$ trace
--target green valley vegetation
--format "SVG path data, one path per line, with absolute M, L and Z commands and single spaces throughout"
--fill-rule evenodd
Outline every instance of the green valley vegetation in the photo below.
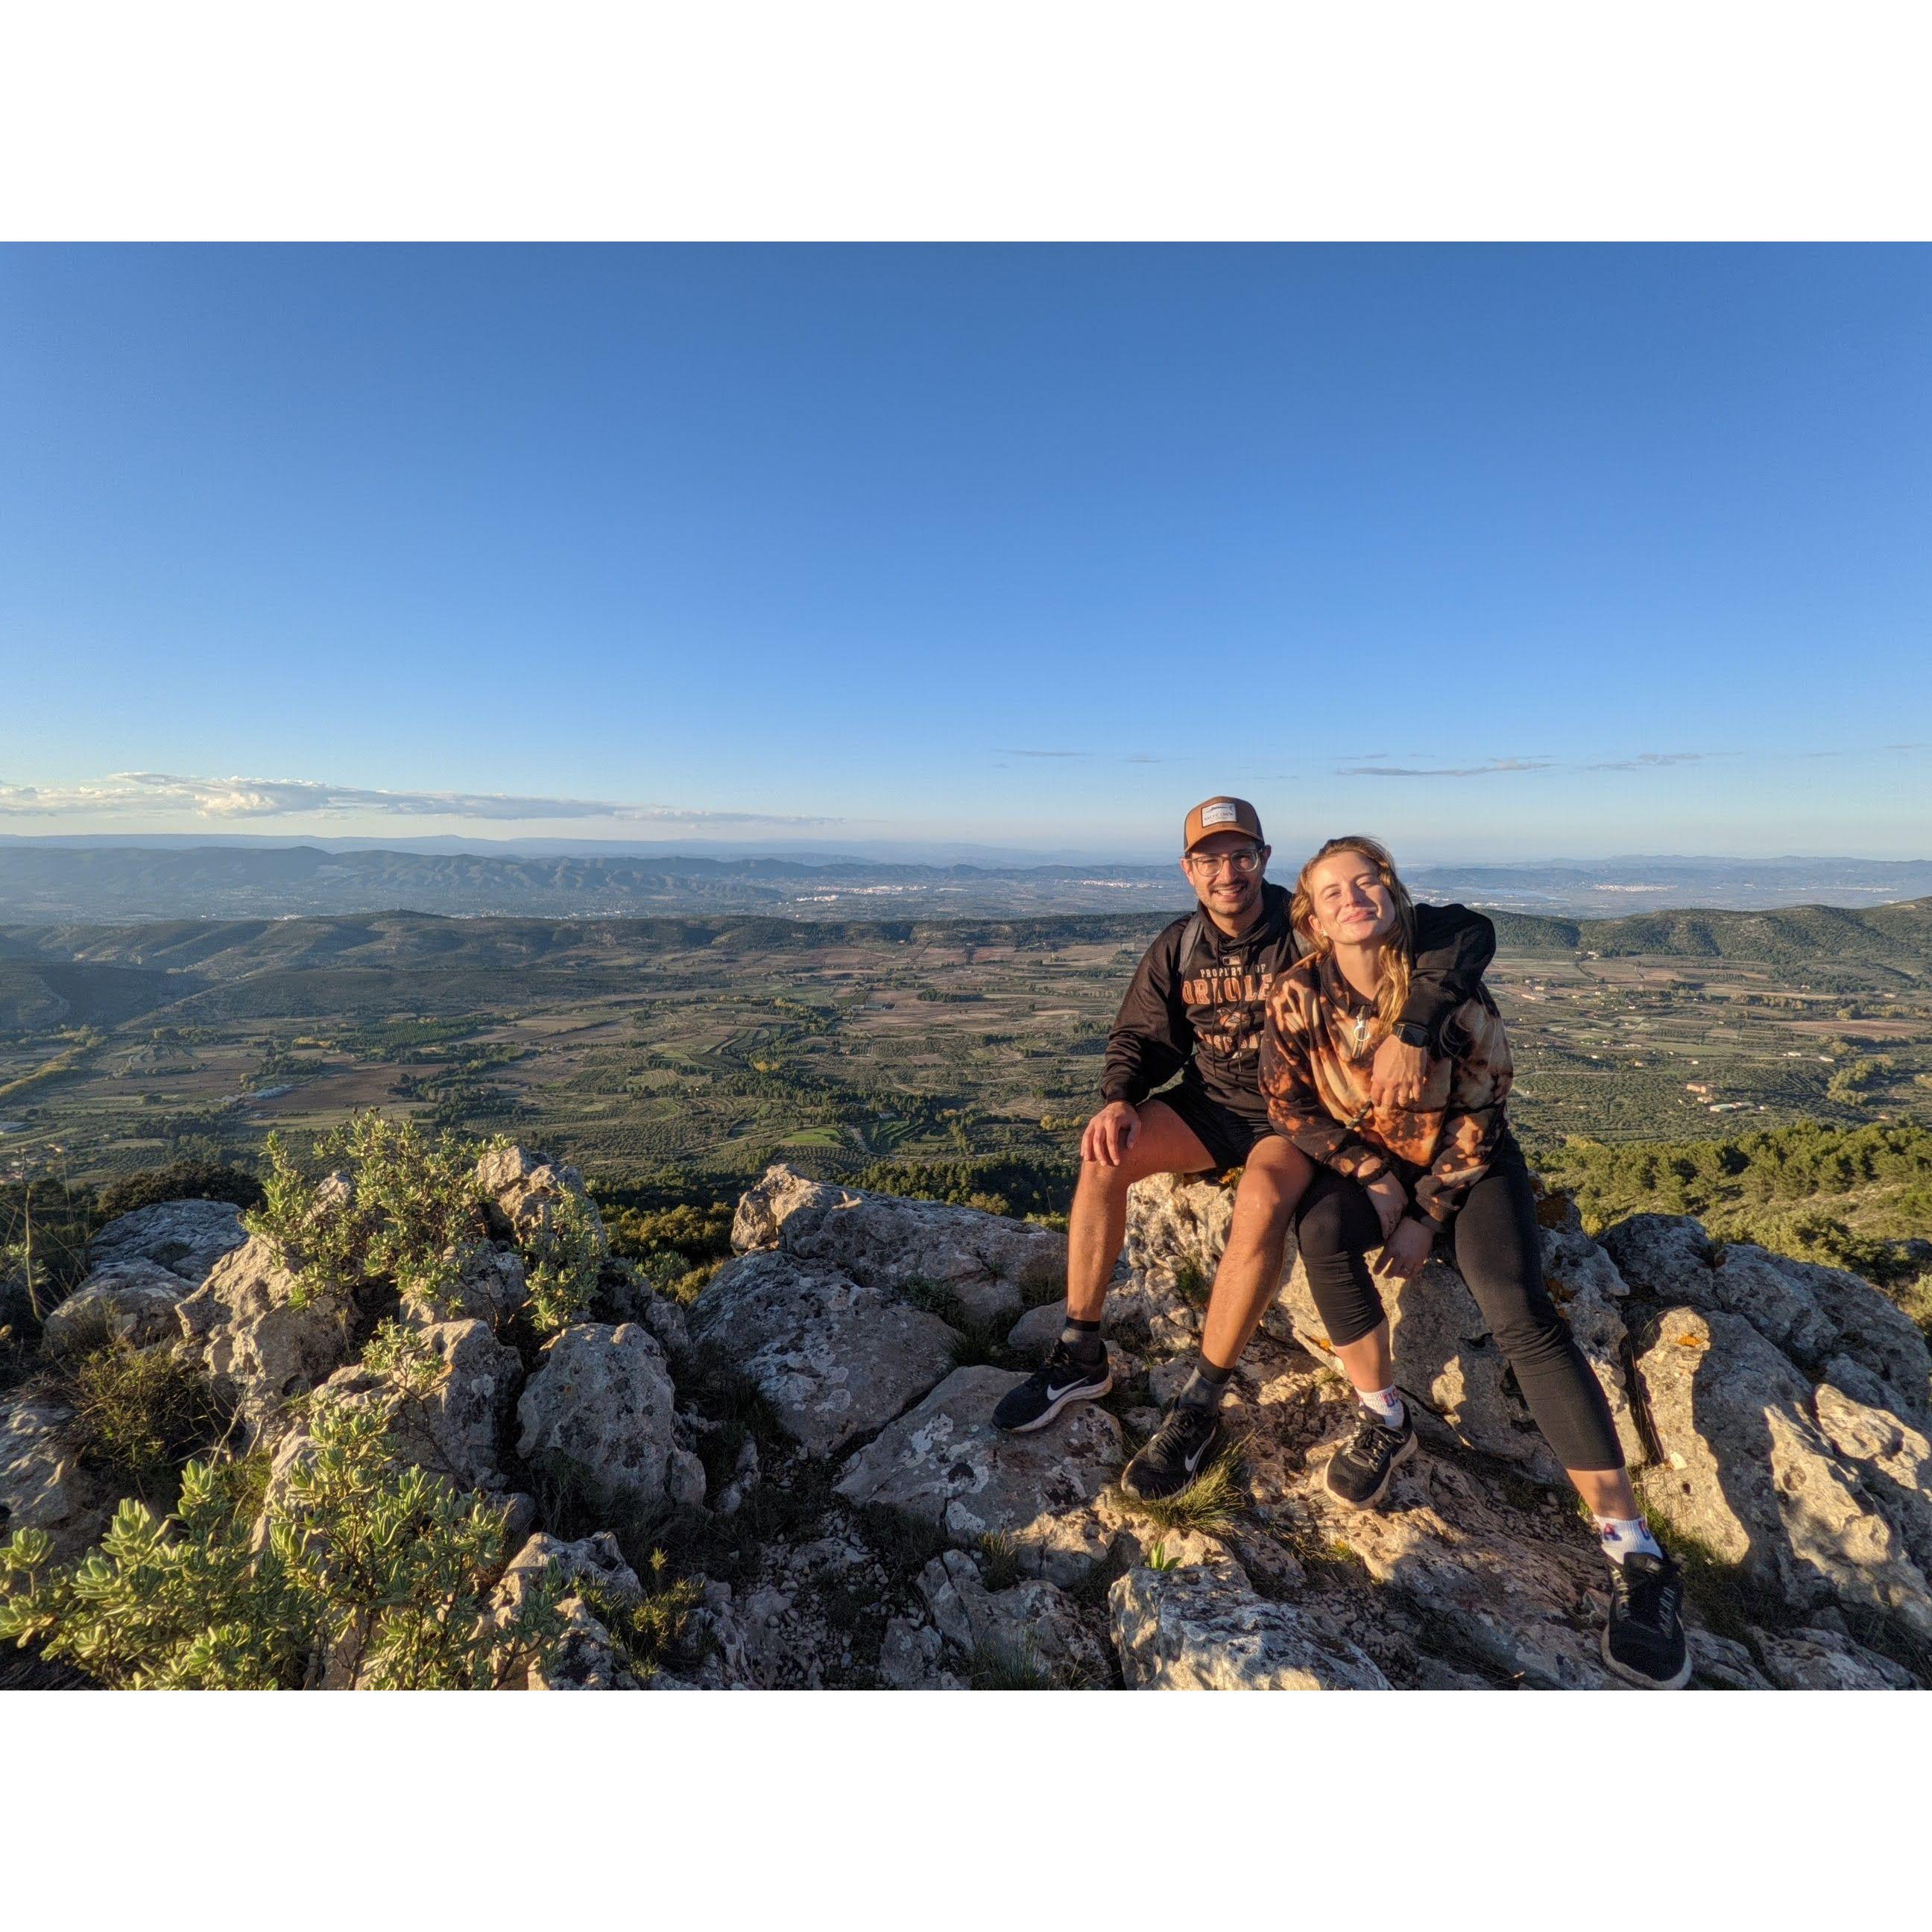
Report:
M 1756 1244 L 1797 1258 L 1852 1270 L 1892 1294 L 1922 1326 L 1932 1327 L 1932 1128 L 1913 1121 L 1846 1128 L 1810 1122 L 1724 1140 L 1688 1140 L 1611 1146 L 1579 1138 L 1535 1150 L 1546 1182 L 1571 1194 L 1589 1232 L 1640 1211 L 1684 1214 L 1696 1216 L 1715 1238 Z

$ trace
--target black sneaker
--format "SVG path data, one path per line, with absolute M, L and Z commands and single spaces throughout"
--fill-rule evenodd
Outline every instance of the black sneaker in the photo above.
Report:
M 1370 1509 L 1382 1502 L 1397 1467 L 1414 1454 L 1418 1437 L 1406 1403 L 1403 1422 L 1400 1430 L 1388 1427 L 1369 1409 L 1358 1404 L 1354 1432 L 1335 1451 L 1328 1466 L 1324 1484 L 1330 1494 L 1354 1508 Z
M 1660 1558 L 1637 1551 L 1612 1564 L 1610 1612 L 1602 1639 L 1602 1652 L 1606 1665 L 1614 1673 L 1630 1683 L 1651 1688 L 1682 1688 L 1691 1673 L 1691 1662 L 1679 1616 L 1683 1592 L 1682 1566 L 1667 1556 Z
M 1176 1402 L 1154 1436 L 1127 1463 L 1119 1480 L 1124 1493 L 1137 1500 L 1153 1501 L 1169 1497 L 1190 1486 L 1199 1476 L 1226 1436 L 1220 1419 L 1214 1411 L 1193 1403 Z
M 993 1411 L 992 1420 L 997 1426 L 1010 1432 L 1024 1432 L 1046 1426 L 1070 1402 L 1097 1400 L 1112 1388 L 1110 1363 L 1104 1351 L 1099 1363 L 1090 1365 L 1078 1362 L 1064 1340 L 1056 1342 L 1042 1367 L 1007 1393 Z

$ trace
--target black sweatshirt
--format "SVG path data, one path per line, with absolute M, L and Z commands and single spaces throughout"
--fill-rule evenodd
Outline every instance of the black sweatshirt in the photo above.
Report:
M 1288 919 L 1292 895 L 1285 887 L 1264 880 L 1260 916 L 1238 939 L 1226 937 L 1203 911 L 1191 958 L 1180 958 L 1183 940 L 1196 915 L 1178 918 L 1155 939 L 1136 968 L 1108 1038 L 1101 1089 L 1103 1100 L 1138 1104 L 1176 1074 L 1231 1111 L 1264 1124 L 1268 1111 L 1259 1086 L 1259 1058 L 1266 1000 L 1278 974 L 1286 972 L 1304 950 Z M 1426 1028 L 1432 1052 L 1439 1052 L 1442 1022 L 1475 993 L 1495 951 L 1494 926 L 1483 914 L 1454 904 L 1444 907 L 1416 905 L 1416 952 L 1412 988 L 1401 1017 Z

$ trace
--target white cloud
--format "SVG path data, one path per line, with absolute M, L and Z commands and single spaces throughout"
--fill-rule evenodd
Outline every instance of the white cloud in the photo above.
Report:
M 590 819 L 682 825 L 823 825 L 840 822 L 826 818 L 503 794 L 379 790 L 307 781 L 246 778 L 211 778 L 151 772 L 127 772 L 63 788 L 0 783 L 0 818 L 142 817 L 184 812 L 218 821 L 356 814 L 517 822 Z

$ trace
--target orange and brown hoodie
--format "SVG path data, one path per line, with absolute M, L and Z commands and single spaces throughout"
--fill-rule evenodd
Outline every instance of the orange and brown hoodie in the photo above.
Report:
M 1267 1004 L 1259 1076 L 1272 1126 L 1311 1158 L 1364 1184 L 1391 1172 L 1412 1197 L 1412 1216 L 1439 1227 L 1452 1217 L 1469 1187 L 1485 1173 L 1506 1129 L 1504 1102 L 1512 1082 L 1512 1062 L 1502 1023 L 1485 988 L 1462 1004 L 1442 1026 L 1442 1057 L 1432 1060 L 1423 1100 L 1411 1107 L 1375 1106 L 1370 1096 L 1370 1073 L 1383 1031 L 1376 1023 L 1375 1005 L 1350 987 L 1331 956 L 1303 958 L 1275 982 Z

